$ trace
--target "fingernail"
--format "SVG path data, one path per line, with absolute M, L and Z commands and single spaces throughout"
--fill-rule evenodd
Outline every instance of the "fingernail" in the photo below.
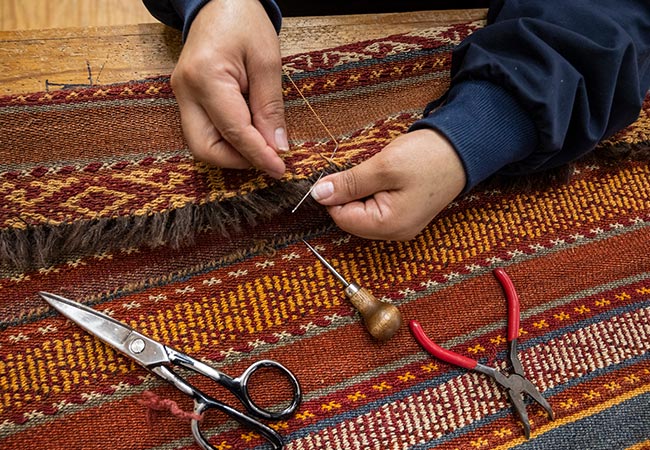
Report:
M 282 127 L 280 127 L 275 130 L 275 137 L 276 147 L 281 151 L 289 151 L 289 145 L 286 130 Z
M 318 201 L 323 200 L 331 196 L 334 192 L 334 186 L 332 182 L 328 181 L 323 181 L 316 184 L 311 192 L 311 196 Z

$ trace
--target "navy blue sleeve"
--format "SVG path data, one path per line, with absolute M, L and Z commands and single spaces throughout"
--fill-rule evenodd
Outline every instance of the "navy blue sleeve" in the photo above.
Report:
M 444 134 L 454 146 L 464 164 L 467 176 L 466 191 L 495 172 L 512 175 L 521 175 L 560 166 L 589 152 L 602 140 L 636 120 L 650 84 L 650 3 L 646 0 L 497 0 L 491 2 L 487 26 L 465 39 L 453 53 L 450 89 L 444 96 L 427 107 L 424 118 L 416 122 L 411 129 L 434 128 Z
M 185 39 L 189 30 L 190 25 L 198 12 L 209 0 L 143 0 L 144 4 L 149 11 L 156 19 L 165 24 L 183 31 L 183 39 Z M 278 34 L 281 28 L 282 15 L 278 6 L 274 0 L 260 0 L 275 28 Z

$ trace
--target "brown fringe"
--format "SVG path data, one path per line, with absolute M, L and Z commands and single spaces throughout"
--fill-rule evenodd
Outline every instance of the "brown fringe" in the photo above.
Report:
M 290 212 L 317 178 L 317 174 L 312 179 L 279 183 L 268 188 L 228 200 L 202 205 L 189 205 L 168 212 L 149 215 L 90 220 L 47 226 L 28 226 L 24 229 L 9 229 L 0 232 L 0 267 L 9 272 L 27 271 L 49 266 L 62 261 L 119 249 L 146 246 L 152 248 L 167 245 L 176 248 L 192 244 L 198 233 L 209 230 L 217 230 L 225 236 L 240 230 L 244 226 L 253 226 L 261 219 L 267 219 L 283 212 Z M 309 199 L 300 208 L 314 207 L 315 203 Z
M 73 223 L 49 226 L 30 226 L 22 230 L 13 229 L 0 231 L 0 265 L 11 272 L 26 271 L 46 267 L 63 260 L 124 248 L 147 246 L 153 248 L 164 245 L 174 248 L 192 244 L 197 234 L 207 230 L 219 230 L 225 237 L 245 226 L 254 226 L 258 220 L 272 217 L 283 212 L 288 213 L 304 195 L 321 172 L 315 171 L 311 179 L 291 182 L 278 183 L 268 188 L 229 200 L 202 205 L 190 205 L 165 213 L 143 216 L 81 221 Z M 478 189 L 497 188 L 506 191 L 521 191 L 528 192 L 567 183 L 571 178 L 575 164 L 570 164 L 540 173 L 519 177 L 494 176 L 482 183 Z M 612 165 L 626 159 L 650 161 L 650 143 L 646 142 L 635 144 L 609 142 L 600 146 L 593 152 L 580 161 Z M 331 164 L 323 169 L 328 173 L 346 169 Z M 300 208 L 314 207 L 315 203 L 309 199 Z

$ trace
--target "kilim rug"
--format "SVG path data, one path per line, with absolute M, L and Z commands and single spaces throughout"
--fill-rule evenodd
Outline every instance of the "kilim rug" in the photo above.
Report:
M 167 411 L 153 411 L 141 403 L 148 391 L 189 411 L 192 403 L 175 390 L 52 311 L 36 294 L 39 290 L 60 294 L 108 313 L 152 337 L 236 376 L 253 361 L 270 357 L 296 373 L 305 394 L 297 414 L 273 425 L 286 439 L 286 449 L 637 449 L 650 447 L 650 168 L 641 151 L 650 143 L 649 99 L 636 123 L 600 145 L 598 155 L 576 164 L 568 181 L 553 180 L 532 189 L 509 189 L 494 182 L 477 188 L 447 207 L 416 239 L 405 243 L 368 241 L 340 232 L 321 207 L 310 202 L 289 213 L 315 176 L 330 165 L 319 155 L 331 153 L 334 144 L 287 81 L 285 95 L 293 150 L 286 156 L 288 175 L 276 182 L 254 172 L 223 171 L 195 163 L 184 148 L 175 102 L 166 77 L 124 84 L 0 98 L 0 235 L 3 270 L 0 280 L 0 447 L 4 449 L 196 449 L 187 421 Z M 418 118 L 426 102 L 445 91 L 452 47 L 483 23 L 470 23 L 381 39 L 285 58 L 285 67 L 341 144 L 333 163 L 341 167 L 358 163 L 380 149 Z M 527 441 L 503 391 L 485 377 L 435 360 L 418 346 L 405 325 L 388 343 L 373 341 L 336 281 L 300 241 L 307 238 L 348 279 L 358 281 L 378 297 L 399 307 L 405 320 L 418 319 L 430 337 L 443 346 L 496 367 L 504 367 L 507 304 L 491 269 L 504 266 L 521 296 L 520 356 L 526 373 L 551 404 L 556 418 L 551 422 L 537 405 L 528 405 L 533 435 Z M 263 449 L 263 439 L 219 414 L 204 424 L 217 449 Z

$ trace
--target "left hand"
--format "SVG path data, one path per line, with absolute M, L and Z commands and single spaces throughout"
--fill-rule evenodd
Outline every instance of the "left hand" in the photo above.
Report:
M 453 147 L 446 138 L 435 130 L 421 129 L 400 136 L 371 158 L 348 170 L 324 177 L 315 185 L 312 195 L 318 202 L 326 206 L 330 215 L 341 229 L 364 238 L 388 240 L 408 240 L 413 238 L 444 208 L 463 190 L 466 180 L 464 168 L 461 161 Z
M 177 64 L 171 76 L 171 82 L 179 107 L 184 135 L 189 148 L 196 159 L 220 167 L 238 169 L 254 167 L 277 179 L 282 177 L 287 167 L 278 154 L 289 149 L 285 123 L 281 76 L 282 72 L 279 40 L 275 30 L 260 0 L 211 0 L 202 7 L 192 23 Z

